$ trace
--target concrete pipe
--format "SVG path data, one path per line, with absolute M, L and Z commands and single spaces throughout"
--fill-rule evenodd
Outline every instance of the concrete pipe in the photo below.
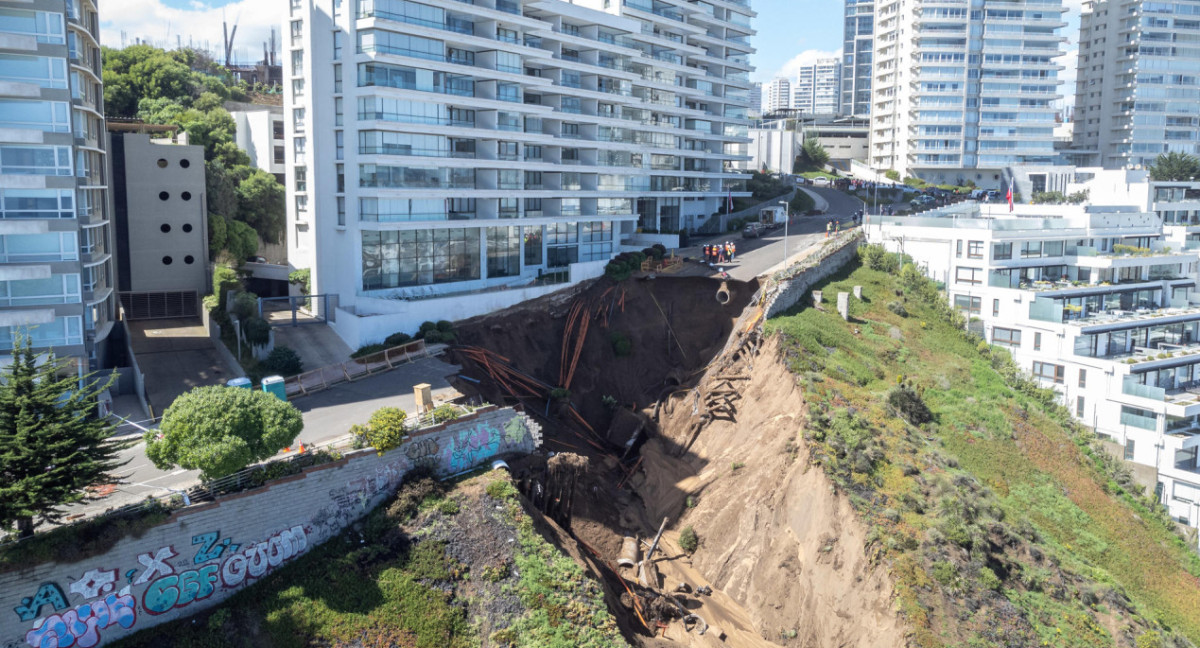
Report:
M 634 568 L 639 560 L 639 546 L 636 538 L 627 536 L 623 538 L 621 553 L 617 560 L 617 566 Z
M 727 282 L 722 282 L 716 294 L 716 299 L 721 305 L 725 305 L 729 303 L 731 299 L 731 294 Z

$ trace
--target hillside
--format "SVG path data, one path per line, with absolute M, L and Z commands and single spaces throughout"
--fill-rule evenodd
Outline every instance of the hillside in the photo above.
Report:
M 299 646 L 461 648 L 478 646 L 607 648 L 626 645 L 604 602 L 602 590 L 573 560 L 545 539 L 558 540 L 557 530 L 527 513 L 506 472 L 495 471 L 452 486 L 421 477 L 408 477 L 393 500 L 375 510 L 360 523 L 207 612 L 187 620 L 157 626 L 113 645 L 124 648 L 295 647 Z
M 963 332 L 961 316 L 950 311 L 936 287 L 899 258 L 869 246 L 859 251 L 865 262 L 819 287 L 827 296 L 862 285 L 864 301 L 851 300 L 849 323 L 834 312 L 805 305 L 767 323 L 767 333 L 779 335 L 780 353 L 800 385 L 807 414 L 804 455 L 837 485 L 866 527 L 865 552 L 870 561 L 888 565 L 900 614 L 909 626 L 908 642 L 917 646 L 1092 646 L 1181 647 L 1200 641 L 1200 559 L 1188 549 L 1161 508 L 1138 492 L 1126 473 L 1058 403 L 1055 393 L 1023 377 L 1005 352 Z

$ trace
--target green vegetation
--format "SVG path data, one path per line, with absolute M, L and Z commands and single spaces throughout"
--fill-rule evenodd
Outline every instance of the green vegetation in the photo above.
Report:
M 159 468 L 165 470 L 176 466 L 188 469 L 200 469 L 202 480 L 213 480 L 236 472 L 255 462 L 270 458 L 294 442 L 303 428 L 303 421 L 299 411 L 291 404 L 263 391 L 217 386 L 197 387 L 179 397 L 165 410 L 159 430 L 148 430 L 144 436 L 147 457 Z
M 817 287 L 829 294 L 861 285 L 869 300 L 851 302 L 852 327 L 831 311 L 800 309 L 767 322 L 768 330 L 782 334 L 787 362 L 803 383 L 810 416 L 806 431 L 813 462 L 822 467 L 870 527 L 868 553 L 888 564 L 896 584 L 897 605 L 912 627 L 911 643 L 920 647 L 1005 645 L 1079 647 L 1128 645 L 1130 638 L 1158 632 L 1166 646 L 1187 646 L 1200 638 L 1200 558 L 1189 550 L 1160 506 L 1133 484 L 1127 471 L 1098 445 L 1089 431 L 1075 424 L 1056 394 L 1024 376 L 1007 353 L 962 330 L 965 324 L 933 282 L 919 276 L 908 260 L 869 245 L 860 250 L 861 265 Z M 896 300 L 908 314 L 906 318 L 885 305 Z
M 623 281 L 629 278 L 633 272 L 639 271 L 642 263 L 646 260 L 646 255 L 641 252 L 622 252 L 612 259 L 605 267 L 605 275 L 614 281 L 618 282 Z
M 373 413 L 366 424 L 356 424 L 351 427 L 350 433 L 363 444 L 374 448 L 380 456 L 390 450 L 400 446 L 407 436 L 406 419 L 408 414 L 401 409 L 394 407 L 382 407 Z
M 900 176 L 899 172 L 893 169 L 888 169 L 884 174 L 887 178 L 895 182 L 900 180 Z
M 686 552 L 690 554 L 695 552 L 699 545 L 699 539 L 693 527 L 689 525 L 683 528 L 680 532 L 678 541 L 681 548 Z
M 801 156 L 805 165 L 811 167 L 822 168 L 829 162 L 829 154 L 817 138 L 813 137 L 808 137 L 803 141 Z
M 148 45 L 134 45 L 123 49 L 102 48 L 102 61 L 106 117 L 137 117 L 148 123 L 176 125 L 188 134 L 190 143 L 204 147 L 209 216 L 210 250 L 214 258 L 224 249 L 235 264 L 243 262 L 257 251 L 259 237 L 269 242 L 282 241 L 285 213 L 285 190 L 271 174 L 251 166 L 248 156 L 233 143 L 236 129 L 233 118 L 222 104 L 227 101 L 250 101 L 256 93 L 267 89 L 235 81 L 227 70 L 198 50 L 182 49 L 168 52 Z
M 454 420 L 462 416 L 462 410 L 455 406 L 449 403 L 445 403 L 436 407 L 429 413 L 434 423 L 442 423 Z
M 277 345 L 259 365 L 265 372 L 277 374 L 286 377 L 301 373 L 303 369 L 302 360 L 296 351 L 285 345 Z
M 1192 155 L 1176 152 L 1170 152 L 1159 156 L 1148 167 L 1150 178 L 1156 181 L 1186 181 L 1193 180 L 1200 176 L 1200 159 Z
M 96 418 L 97 397 L 116 381 L 116 373 L 102 380 L 92 373 L 80 379 L 73 362 L 57 359 L 52 353 L 34 354 L 30 337 L 19 333 L 14 343 L 11 363 L 0 369 L 0 461 L 0 527 L 9 530 L 15 526 L 21 538 L 33 535 L 36 517 L 49 522 L 59 520 L 64 514 L 62 507 L 85 500 L 88 487 L 117 483 L 112 471 L 119 467 L 118 452 L 129 445 L 110 442 L 113 426 L 107 419 Z
M 788 205 L 789 213 L 797 215 L 806 214 L 815 208 L 815 201 L 806 191 L 797 190 L 794 196 Z
M 632 351 L 632 342 L 628 335 L 620 331 L 612 331 L 609 336 L 614 356 L 619 357 L 625 357 L 630 355 Z
M 1035 204 L 1081 204 L 1087 201 L 1089 197 L 1089 191 L 1085 190 L 1067 195 L 1057 191 L 1043 192 L 1034 192 L 1032 196 L 1032 202 Z
M 393 501 L 370 512 L 359 525 L 284 565 L 206 615 L 168 623 L 138 633 L 113 645 L 124 648 L 170 645 L 179 648 L 253 647 L 260 648 L 300 648 L 304 646 L 400 646 L 418 648 L 472 648 L 483 645 L 529 648 L 605 648 L 625 645 L 597 584 L 589 579 L 578 565 L 539 535 L 505 472 L 492 472 L 466 481 L 454 489 L 418 470 L 410 472 Z M 478 548 L 512 536 L 516 543 L 502 542 L 482 553 Z

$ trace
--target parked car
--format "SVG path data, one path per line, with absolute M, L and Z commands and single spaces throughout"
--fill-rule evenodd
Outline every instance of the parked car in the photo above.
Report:
M 754 238 L 760 238 L 762 230 L 764 226 L 760 223 L 748 223 L 742 230 L 742 237 L 747 239 Z
M 917 207 L 925 206 L 936 202 L 937 199 L 929 195 L 919 195 L 911 200 L 910 201 L 910 205 Z

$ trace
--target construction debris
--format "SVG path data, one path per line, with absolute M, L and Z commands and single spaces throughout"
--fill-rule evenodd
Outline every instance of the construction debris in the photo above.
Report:
M 623 538 L 621 553 L 616 562 L 620 567 L 634 568 L 638 562 L 639 554 L 639 547 L 636 537 L 627 536 Z

